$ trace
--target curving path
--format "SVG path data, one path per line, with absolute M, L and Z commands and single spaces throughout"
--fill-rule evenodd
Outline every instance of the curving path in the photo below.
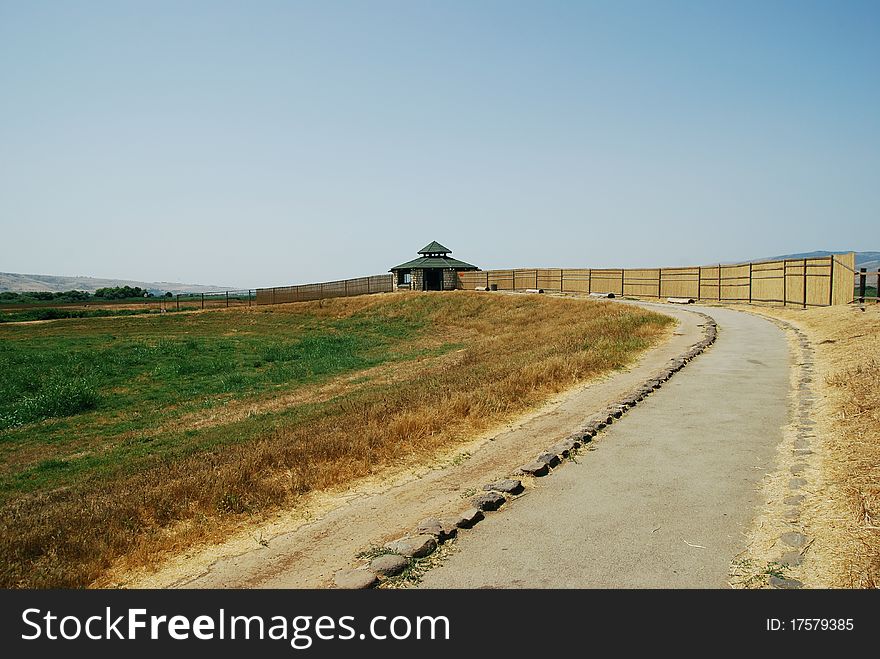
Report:
M 457 542 L 458 551 L 425 576 L 422 587 L 569 588 L 713 588 L 726 586 L 730 562 L 745 546 L 745 532 L 755 514 L 762 478 L 773 470 L 775 449 L 782 438 L 788 412 L 789 364 L 788 344 L 782 331 L 762 317 L 726 309 L 700 308 L 719 323 L 717 343 L 593 441 L 595 450 L 583 453 L 497 513 L 488 516 L 476 532 L 463 534 Z

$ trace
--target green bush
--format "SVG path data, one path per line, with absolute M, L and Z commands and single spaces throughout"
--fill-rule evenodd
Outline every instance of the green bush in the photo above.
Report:
M 84 378 L 74 378 L 65 380 L 60 379 L 47 381 L 35 392 L 19 398 L 0 420 L 0 427 L 12 427 L 48 418 L 70 416 L 97 408 L 99 396 L 93 385 Z

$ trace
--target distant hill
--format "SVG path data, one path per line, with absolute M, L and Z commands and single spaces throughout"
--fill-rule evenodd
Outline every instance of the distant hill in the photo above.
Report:
M 880 252 L 874 251 L 867 251 L 863 252 L 855 252 L 856 269 L 864 267 L 870 271 L 872 270 L 876 271 L 880 266 Z M 811 252 L 783 255 L 768 258 L 763 260 L 769 260 L 796 259 L 824 257 L 839 252 L 821 251 L 815 251 Z
M 0 273 L 0 292 L 10 291 L 15 292 L 35 292 L 39 291 L 56 292 L 75 290 L 84 291 L 92 293 L 99 288 L 128 286 L 141 288 L 159 294 L 169 291 L 173 293 L 198 293 L 214 291 L 235 290 L 237 288 L 228 286 L 187 284 L 171 282 L 147 282 L 131 280 L 109 279 L 80 276 L 75 277 L 44 275 L 8 273 Z

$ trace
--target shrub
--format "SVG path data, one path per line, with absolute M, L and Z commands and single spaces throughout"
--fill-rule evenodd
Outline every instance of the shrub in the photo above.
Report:
M 96 408 L 99 401 L 98 392 L 84 377 L 67 380 L 51 380 L 42 386 L 36 393 L 20 398 L 0 421 L 0 427 L 11 427 L 48 418 L 70 416 Z

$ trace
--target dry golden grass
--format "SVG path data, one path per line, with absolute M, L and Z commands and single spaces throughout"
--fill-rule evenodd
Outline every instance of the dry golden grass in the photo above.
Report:
M 146 469 L 121 470 L 110 479 L 93 479 L 57 490 L 24 495 L 3 505 L 2 515 L 3 586 L 9 587 L 83 587 L 95 582 L 112 563 L 125 556 L 129 565 L 149 564 L 158 551 L 178 551 L 196 542 L 217 539 L 243 519 L 256 518 L 295 502 L 303 494 L 328 488 L 374 473 L 406 459 L 428 461 L 439 451 L 546 401 L 551 395 L 597 375 L 622 367 L 667 333 L 671 319 L 641 309 L 595 301 L 460 292 L 428 295 L 399 294 L 284 305 L 272 309 L 275 314 L 309 314 L 340 319 L 370 310 L 388 319 L 419 318 L 437 336 L 466 346 L 454 359 L 427 360 L 407 377 L 381 378 L 311 406 L 255 439 L 235 441 L 236 425 L 252 422 L 231 414 L 227 442 L 177 459 L 153 461 Z M 248 314 L 265 313 L 261 309 L 221 310 L 229 322 L 246 327 Z M 264 414 L 286 413 L 268 406 Z
M 814 585 L 848 588 L 875 588 L 880 586 L 880 359 L 875 355 L 880 338 L 880 305 L 869 304 L 863 313 L 855 305 L 806 310 L 763 309 L 759 312 L 792 322 L 807 333 L 815 348 L 820 398 L 815 412 L 821 435 L 820 455 L 821 461 L 820 496 L 806 511 L 810 534 L 817 539 L 810 551 L 811 560 L 804 565 L 806 581 Z

